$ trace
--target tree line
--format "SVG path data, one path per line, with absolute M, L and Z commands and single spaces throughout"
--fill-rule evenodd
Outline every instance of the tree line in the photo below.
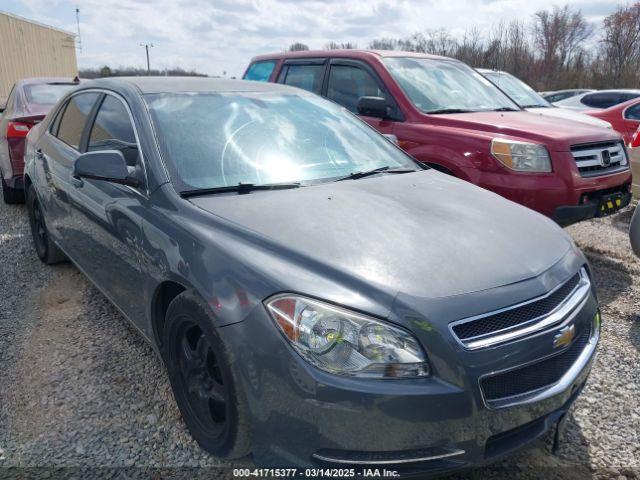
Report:
M 124 67 L 112 68 L 108 66 L 104 66 L 99 68 L 91 68 L 81 69 L 79 72 L 79 78 L 90 79 L 118 76 L 193 76 L 206 77 L 207 75 L 192 70 L 188 71 L 178 67 L 162 70 L 131 67 Z
M 489 68 L 506 71 L 520 78 L 537 90 L 551 90 L 567 88 L 640 88 L 640 1 L 627 5 L 621 5 L 603 20 L 602 25 L 594 25 L 588 22 L 582 12 L 567 5 L 538 11 L 528 21 L 518 20 L 498 23 L 486 32 L 472 27 L 460 37 L 455 37 L 447 29 L 432 29 L 414 33 L 404 38 L 378 38 L 368 43 L 365 48 L 381 50 L 400 50 L 433 54 L 456 58 L 476 68 Z M 328 49 L 358 48 L 356 44 L 331 42 L 324 46 Z M 289 47 L 290 51 L 308 50 L 308 46 L 297 41 Z

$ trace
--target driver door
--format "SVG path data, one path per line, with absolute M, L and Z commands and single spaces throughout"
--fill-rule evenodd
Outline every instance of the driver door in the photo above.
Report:
M 142 212 L 148 205 L 146 185 L 135 188 L 106 181 L 84 178 L 80 179 L 72 178 L 74 214 L 74 222 L 78 238 L 76 255 L 82 268 L 111 300 L 133 321 L 140 326 L 145 315 L 142 286 L 143 282 L 140 258 Z M 117 150 L 122 152 L 128 165 L 140 170 L 139 178 L 144 178 L 143 160 L 129 108 L 123 98 L 106 92 L 101 99 L 88 128 L 84 151 Z

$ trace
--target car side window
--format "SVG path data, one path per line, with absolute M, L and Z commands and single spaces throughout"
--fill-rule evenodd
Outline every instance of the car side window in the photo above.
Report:
M 272 73 L 276 63 L 275 61 L 259 61 L 261 62 L 256 62 L 250 65 L 247 71 L 244 76 L 244 80 L 260 81 L 267 82 L 269 79 Z
M 128 112 L 122 101 L 112 95 L 106 95 L 99 109 L 91 129 L 88 142 L 87 151 L 114 150 L 121 151 L 128 165 L 133 166 L 137 165 L 139 151 L 133 126 Z
M 56 130 L 51 132 L 59 139 L 75 149 L 80 151 L 80 145 L 87 118 L 99 95 L 98 93 L 82 93 L 74 96 L 68 101 L 60 117 L 59 123 Z
M 15 93 L 16 89 L 14 83 L 4 105 L 2 105 L 4 111 L 10 112 L 12 109 L 14 101 Z
M 621 102 L 620 93 L 610 92 L 604 92 L 602 93 L 595 93 L 586 95 L 581 99 L 581 103 L 587 106 L 595 108 L 608 108 Z
M 640 121 L 640 103 L 635 105 L 634 105 L 626 109 L 625 114 L 625 119 L 632 120 Z
M 386 98 L 385 92 L 379 88 L 378 84 L 371 74 L 363 69 L 355 66 L 333 65 L 330 70 L 326 97 L 343 106 L 352 112 L 357 113 L 357 103 L 359 99 L 364 96 L 370 96 Z
M 325 66 L 324 64 L 302 65 L 290 64 L 288 67 L 286 75 L 282 82 L 288 85 L 304 89 L 311 92 L 319 94 L 321 89 Z

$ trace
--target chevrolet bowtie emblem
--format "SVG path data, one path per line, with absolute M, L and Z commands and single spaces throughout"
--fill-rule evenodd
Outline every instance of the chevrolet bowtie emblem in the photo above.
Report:
M 563 328 L 558 332 L 554 338 L 553 345 L 554 348 L 558 348 L 568 346 L 570 345 L 575 335 L 575 325 L 571 325 Z

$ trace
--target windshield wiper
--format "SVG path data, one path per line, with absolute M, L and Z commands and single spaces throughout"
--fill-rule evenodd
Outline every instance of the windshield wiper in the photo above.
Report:
M 538 104 L 532 104 L 530 105 L 525 105 L 520 107 L 524 109 L 529 108 L 550 108 L 550 105 Z
M 446 114 L 463 113 L 467 113 L 474 112 L 474 110 L 465 109 L 451 108 L 444 108 L 446 109 L 441 109 L 429 111 L 425 111 L 425 113 L 430 114 Z
M 381 167 L 366 171 L 354 172 L 347 175 L 339 178 L 335 181 L 349 180 L 362 178 L 368 176 L 374 175 L 378 173 L 384 173 L 397 174 L 415 172 L 419 170 L 404 168 L 394 168 L 392 169 L 388 166 Z
M 236 185 L 188 190 L 180 191 L 179 195 L 184 198 L 202 195 L 235 192 L 239 194 L 243 194 L 258 190 L 276 190 L 298 188 L 302 186 L 299 182 L 295 182 L 291 183 L 262 184 L 244 183 L 239 183 Z
M 492 109 L 491 111 L 501 112 L 502 111 L 519 111 L 518 109 L 510 107 L 499 107 L 501 108 Z

